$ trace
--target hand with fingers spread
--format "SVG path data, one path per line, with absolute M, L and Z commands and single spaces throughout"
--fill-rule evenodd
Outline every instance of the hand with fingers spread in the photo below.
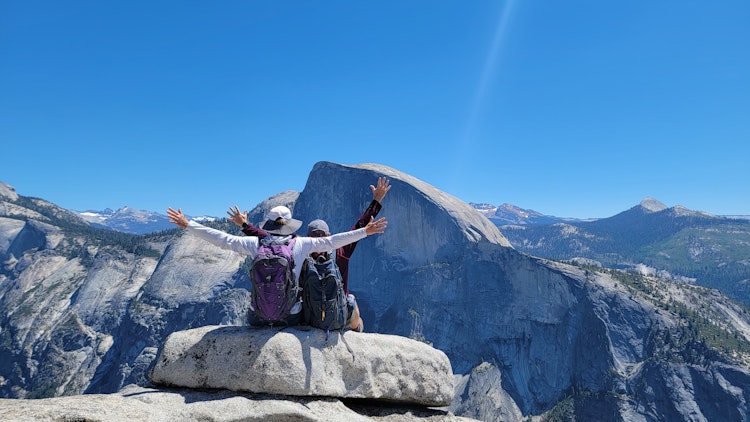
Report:
M 377 187 L 370 184 L 370 188 L 373 194 L 373 199 L 381 203 L 383 199 L 391 188 L 389 180 L 385 177 L 378 177 Z
M 230 206 L 229 211 L 227 211 L 230 220 L 238 226 L 243 227 L 244 224 L 247 224 L 247 217 L 248 211 L 246 210 L 241 213 L 239 207 L 236 205 L 233 207 Z
M 188 221 L 180 209 L 174 210 L 173 208 L 169 207 L 167 211 L 168 219 L 169 217 L 170 222 L 184 229 L 188 226 Z
M 377 220 L 375 220 L 372 216 L 370 221 L 365 227 L 365 231 L 368 236 L 374 234 L 380 234 L 384 233 L 387 226 L 387 222 L 384 216 Z

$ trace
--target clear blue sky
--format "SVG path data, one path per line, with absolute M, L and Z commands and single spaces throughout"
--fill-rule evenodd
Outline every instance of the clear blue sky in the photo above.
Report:
M 164 212 L 168 206 L 181 207 L 190 215 L 223 215 L 231 203 L 250 209 L 265 198 L 285 190 L 302 190 L 314 163 L 325 160 L 344 164 L 379 163 L 401 170 L 467 202 L 508 203 L 561 217 L 608 217 L 638 204 L 645 196 L 715 214 L 750 214 L 750 1 L 580 1 L 513 0 L 509 1 L 130 1 L 0 0 L 0 180 L 15 186 L 19 194 L 44 198 L 64 207 L 78 210 L 129 207 Z

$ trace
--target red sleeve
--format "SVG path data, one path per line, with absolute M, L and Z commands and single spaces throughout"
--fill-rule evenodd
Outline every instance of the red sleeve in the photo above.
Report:
M 383 206 L 376 200 L 372 200 L 368 207 L 359 218 L 356 223 L 351 229 L 352 230 L 359 229 L 365 227 L 369 223 L 371 219 L 377 216 Z M 339 254 L 346 258 L 350 258 L 354 251 L 358 242 L 354 242 L 339 249 Z
M 242 231 L 245 235 L 250 236 L 265 238 L 268 234 L 268 233 L 258 227 L 257 227 L 250 223 L 249 223 L 243 227 Z

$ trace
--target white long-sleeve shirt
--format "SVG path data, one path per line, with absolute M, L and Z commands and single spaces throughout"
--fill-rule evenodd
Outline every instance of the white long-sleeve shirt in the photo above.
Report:
M 317 252 L 328 252 L 368 237 L 364 228 L 358 229 L 325 237 L 297 237 L 292 249 L 295 264 L 294 271 L 295 279 L 299 280 L 303 262 L 310 253 Z M 187 227 L 189 232 L 214 245 L 252 258 L 257 255 L 259 241 L 258 237 L 231 235 L 225 232 L 204 226 L 194 221 L 190 221 Z M 291 312 L 296 315 L 301 308 L 301 302 L 294 306 Z

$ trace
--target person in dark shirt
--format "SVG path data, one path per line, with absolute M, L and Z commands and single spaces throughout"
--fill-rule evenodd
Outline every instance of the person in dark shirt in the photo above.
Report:
M 357 242 L 336 249 L 336 263 L 341 274 L 343 287 L 346 294 L 349 310 L 349 328 L 360 332 L 364 331 L 364 324 L 360 316 L 355 296 L 349 292 L 348 273 L 349 261 L 356 247 Z M 382 201 L 391 188 L 390 181 L 385 177 L 378 177 L 377 186 L 369 185 L 373 194 L 373 199 L 351 230 L 355 230 L 364 227 L 375 218 L 382 208 Z M 243 233 L 249 236 L 265 237 L 268 233 L 247 221 L 247 211 L 241 212 L 236 204 L 227 211 L 230 220 L 242 228 Z M 327 223 L 322 220 L 314 220 L 308 224 L 307 237 L 321 237 L 330 235 Z M 310 255 L 316 260 L 320 255 L 328 254 L 326 252 L 320 253 L 316 252 Z

